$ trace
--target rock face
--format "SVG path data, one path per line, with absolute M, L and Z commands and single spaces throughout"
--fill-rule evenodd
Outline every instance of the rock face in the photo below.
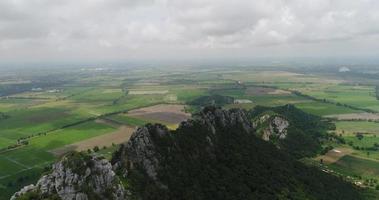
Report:
M 241 127 L 244 132 L 249 133 L 253 131 L 252 125 L 249 120 L 246 113 L 242 110 L 239 109 L 225 110 L 213 108 L 207 108 L 209 109 L 204 109 L 199 115 L 197 119 L 198 120 L 203 124 L 207 126 L 211 129 L 213 134 L 215 134 L 216 127 L 218 129 L 225 129 L 233 127 Z M 182 123 L 183 127 L 187 126 L 191 124 L 191 121 Z
M 268 141 L 278 139 L 285 139 L 287 135 L 287 129 L 289 126 L 289 122 L 283 117 L 276 115 L 264 114 L 254 121 L 254 127 L 258 130 L 256 134 L 260 135 L 263 140 Z
M 361 199 L 357 190 L 350 184 L 313 168 L 309 168 L 296 160 L 281 148 L 277 148 L 271 143 L 258 138 L 256 132 L 258 128 L 268 128 L 271 135 L 280 138 L 286 137 L 285 141 L 291 139 L 291 131 L 287 136 L 288 121 L 281 115 L 255 115 L 258 121 L 250 122 L 252 114 L 238 109 L 224 110 L 213 107 L 207 107 L 191 119 L 181 123 L 177 130 L 168 130 L 165 126 L 157 124 L 148 124 L 138 129 L 131 137 L 128 143 L 122 145 L 114 154 L 111 161 L 112 165 L 105 160 L 80 153 L 72 153 L 54 165 L 51 173 L 42 177 L 37 184 L 28 186 L 15 194 L 11 199 L 33 199 L 94 200 L 101 199 L 108 200 L 139 199 L 143 200 L 204 199 L 339 199 L 354 200 Z M 127 187 L 127 191 L 116 175 L 123 176 Z
M 145 200 L 164 200 L 181 199 L 185 200 L 200 199 L 290 199 L 361 199 L 352 186 L 342 182 L 336 178 L 312 168 L 308 168 L 285 153 L 282 149 L 275 146 L 270 142 L 264 141 L 256 136 L 256 130 L 251 122 L 249 113 L 239 109 L 224 110 L 213 107 L 207 107 L 191 119 L 181 123 L 177 130 L 168 130 L 165 126 L 148 124 L 136 131 L 131 137 L 128 143 L 123 145 L 114 155 L 112 162 L 115 171 L 126 177 L 131 184 L 132 197 Z M 262 124 L 266 124 L 271 135 L 276 137 L 289 139 L 291 134 L 286 137 L 289 124 L 287 120 L 279 114 L 264 116 L 260 119 Z M 350 195 L 340 191 L 351 191 Z
M 111 161 L 113 165 L 115 170 L 121 170 L 122 174 L 126 177 L 128 169 L 134 169 L 135 167 L 139 167 L 145 171 L 149 177 L 156 181 L 157 177 L 157 171 L 158 169 L 160 156 L 156 146 L 155 140 L 160 137 L 168 134 L 169 130 L 165 127 L 156 123 L 155 125 L 148 125 L 137 129 L 133 134 L 127 144 L 123 144 L 117 152 Z
M 79 153 L 73 153 L 62 158 L 62 160 L 53 165 L 51 173 L 40 178 L 36 185 L 31 185 L 27 186 L 12 196 L 11 200 L 15 200 L 23 196 L 27 196 L 31 199 L 41 199 L 46 198 L 68 200 L 89 200 L 96 199 L 119 200 L 126 199 L 126 192 L 120 181 L 112 170 L 112 166 L 107 160 L 86 155 Z
M 120 149 L 115 153 L 111 162 L 115 171 L 120 171 L 126 178 L 128 170 L 132 170 L 137 168 L 144 172 L 149 177 L 157 183 L 163 188 L 167 187 L 158 181 L 158 171 L 161 166 L 160 161 L 165 159 L 165 156 L 160 153 L 174 150 L 181 151 L 177 143 L 173 141 L 175 133 L 171 133 L 166 127 L 159 124 L 149 124 L 136 130 L 131 137 L 128 143 L 121 145 Z M 207 151 L 201 153 L 210 153 L 213 145 L 218 136 L 217 134 L 217 130 L 240 129 L 242 133 L 252 134 L 253 128 L 245 112 L 239 109 L 228 110 L 217 109 L 213 107 L 209 107 L 205 109 L 192 119 L 181 123 L 178 129 L 179 131 L 187 129 L 192 130 L 195 125 L 207 130 L 208 135 L 203 135 L 208 144 Z M 171 145 L 170 149 L 162 149 L 162 138 Z

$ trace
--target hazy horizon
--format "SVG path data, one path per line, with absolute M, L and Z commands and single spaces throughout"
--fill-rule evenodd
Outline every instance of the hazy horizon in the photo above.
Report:
M 275 62 L 302 62 L 308 58 L 323 63 L 328 61 L 344 64 L 370 64 L 378 62 L 375 58 L 379 52 L 379 6 L 379 2 L 371 0 L 348 1 L 344 0 L 311 0 L 301 1 L 297 0 L 277 1 L 273 0 L 255 1 L 229 1 L 201 0 L 189 1 L 153 0 L 112 0 L 76 1 L 72 0 L 62 1 L 40 0 L 5 0 L 0 2 L 0 62 L 1 66 L 14 65 L 28 65 L 46 63 L 52 64 L 67 63 L 82 64 L 109 63 L 165 64 L 230 63 L 250 64 L 266 60 L 267 64 Z

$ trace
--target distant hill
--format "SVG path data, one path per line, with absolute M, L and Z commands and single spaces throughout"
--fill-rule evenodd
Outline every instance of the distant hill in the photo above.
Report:
M 296 158 L 299 158 L 313 156 L 321 151 L 321 146 L 320 141 L 328 138 L 327 131 L 335 129 L 335 125 L 329 121 L 322 118 L 305 112 L 292 105 L 283 105 L 285 106 L 273 107 L 269 107 L 257 106 L 249 113 L 255 127 L 257 135 L 265 140 L 269 140 L 277 145 L 281 149 L 288 152 L 288 153 Z M 274 136 L 279 134 L 280 139 Z M 266 138 L 268 134 L 272 138 Z
M 251 114 L 239 109 L 225 110 L 213 107 L 206 107 L 192 119 L 182 123 L 177 130 L 171 131 L 161 124 L 148 124 L 138 129 L 127 144 L 123 144 L 115 153 L 111 161 L 112 166 L 101 158 L 95 158 L 82 154 L 73 154 L 65 157 L 55 166 L 50 174 L 41 179 L 37 185 L 24 190 L 17 194 L 13 199 L 27 199 L 33 194 L 34 199 L 65 199 L 68 190 L 70 197 L 80 197 L 79 199 L 174 199 L 196 200 L 207 199 L 333 199 L 355 200 L 361 199 L 358 188 L 336 177 L 323 172 L 306 166 L 296 160 L 285 151 L 280 150 L 273 143 L 264 141 L 257 136 L 256 130 L 251 122 Z M 62 179 L 66 173 L 75 178 Z M 275 113 L 281 113 L 279 108 Z M 120 188 L 121 183 L 125 188 Z
M 201 96 L 189 102 L 188 103 L 188 104 L 198 106 L 204 107 L 207 106 L 223 106 L 227 104 L 231 104 L 234 102 L 234 98 L 232 97 L 220 95 L 214 94 L 216 95 L 205 96 Z

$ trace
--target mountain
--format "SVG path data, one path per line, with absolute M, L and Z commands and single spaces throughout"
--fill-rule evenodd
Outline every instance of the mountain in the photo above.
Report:
M 314 156 L 322 150 L 320 141 L 330 139 L 331 135 L 327 134 L 327 130 L 334 130 L 336 125 L 320 117 L 305 112 L 292 105 L 283 105 L 285 106 L 269 107 L 257 106 L 249 112 L 250 117 L 253 121 L 253 125 L 256 130 L 256 135 L 267 141 L 269 141 L 273 143 L 282 150 L 285 151 L 290 155 L 296 158 L 309 157 Z
M 53 196 L 66 200 L 69 195 L 75 194 L 85 198 L 79 199 L 118 199 L 122 197 L 126 199 L 183 199 L 187 200 L 214 199 L 342 199 L 361 199 L 360 190 L 351 184 L 317 169 L 306 166 L 284 151 L 280 149 L 274 144 L 263 140 L 257 136 L 256 130 L 253 125 L 250 113 L 238 109 L 224 110 L 213 107 L 207 107 L 188 121 L 182 122 L 177 130 L 168 130 L 165 126 L 157 124 L 148 124 L 138 129 L 131 137 L 128 143 L 121 145 L 114 155 L 111 161 L 112 166 L 102 159 L 76 153 L 72 155 L 79 155 L 80 162 L 74 161 L 75 165 L 58 164 L 64 162 L 71 163 L 72 156 L 67 156 L 55 166 L 50 174 L 43 177 L 29 192 L 23 193 L 22 197 L 29 195 L 31 191 L 42 192 L 42 196 L 47 197 Z M 62 189 L 62 184 L 56 185 L 63 171 L 77 177 L 90 177 L 88 184 L 80 182 L 78 190 L 73 186 L 78 182 L 73 179 L 65 179 L 64 186 L 70 190 Z M 55 189 L 50 194 L 40 182 L 48 177 Z M 93 164 L 87 160 L 104 163 L 100 166 L 106 166 L 105 170 L 92 170 Z M 88 196 L 87 191 L 96 195 Z M 96 180 L 110 180 L 105 182 Z M 84 156 L 86 161 L 81 161 Z M 124 187 L 120 187 L 121 182 Z
M 51 173 L 47 174 L 40 178 L 36 185 L 30 185 L 25 187 L 20 191 L 13 195 L 12 200 L 27 200 L 25 199 L 34 200 L 40 199 L 51 200 L 56 200 L 60 199 L 65 200 L 72 200 L 110 199 L 119 200 L 126 199 L 126 192 L 121 182 L 112 169 L 111 165 L 107 160 L 76 152 L 72 152 L 62 158 L 60 161 L 53 165 Z

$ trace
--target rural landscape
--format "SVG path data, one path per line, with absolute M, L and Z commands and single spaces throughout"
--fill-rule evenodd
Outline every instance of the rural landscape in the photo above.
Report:
M 379 1 L 373 0 L 183 0 L 0 0 L 0 200 L 379 200 Z
M 0 122 L 0 187 L 1 199 L 9 199 L 12 194 L 29 184 L 36 182 L 40 176 L 48 170 L 50 165 L 64 155 L 72 151 L 80 151 L 104 157 L 109 159 L 121 143 L 127 142 L 137 127 L 149 123 L 165 124 L 170 130 L 175 130 L 181 122 L 190 118 L 192 114 L 199 112 L 204 105 L 220 106 L 225 109 L 241 108 L 247 110 L 263 107 L 276 107 L 292 105 L 296 108 L 331 124 L 331 128 L 324 132 L 332 137 L 320 140 L 321 148 L 299 160 L 307 165 L 314 166 L 325 172 L 341 178 L 363 189 L 367 198 L 377 199 L 379 192 L 379 105 L 377 90 L 378 80 L 376 70 L 368 68 L 366 72 L 360 68 L 353 68 L 342 72 L 340 67 L 313 70 L 312 69 L 266 66 L 260 67 L 208 68 L 199 69 L 187 68 L 179 69 L 143 68 L 125 69 L 113 67 L 34 71 L 22 74 L 9 70 L 1 73 L 0 104 L 1 117 Z

